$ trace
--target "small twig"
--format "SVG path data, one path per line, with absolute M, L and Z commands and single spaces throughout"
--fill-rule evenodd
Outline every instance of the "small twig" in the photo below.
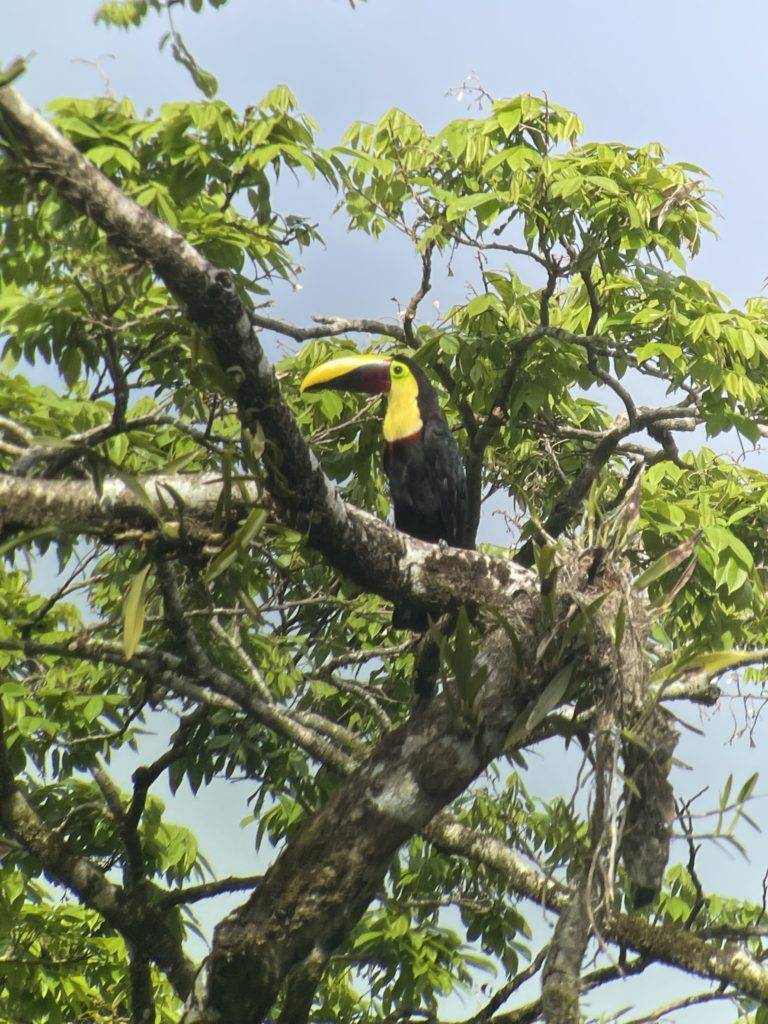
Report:
M 319 326 L 303 328 L 275 318 L 265 316 L 254 311 L 249 311 L 250 318 L 255 327 L 273 331 L 291 338 L 298 342 L 353 333 L 364 333 L 390 337 L 401 343 L 405 343 L 405 331 L 398 325 L 367 319 L 350 319 L 328 316 L 314 316 L 313 319 Z
M 532 978 L 541 970 L 549 950 L 549 944 L 545 944 L 540 950 L 528 966 L 517 973 L 512 979 L 502 986 L 477 1014 L 463 1022 L 463 1024 L 487 1024 L 496 1012 L 520 987 Z
M 93 778 L 103 795 L 108 808 L 118 828 L 126 854 L 123 874 L 126 889 L 133 889 L 144 877 L 145 869 L 143 849 L 137 826 L 139 821 L 128 817 L 120 791 L 102 765 L 97 765 L 92 771 Z
M 166 892 L 159 895 L 158 903 L 165 908 L 196 902 L 226 893 L 252 890 L 262 882 L 263 875 L 254 875 L 250 876 L 230 876 L 225 878 Z
M 181 720 L 168 750 L 150 765 L 138 767 L 131 775 L 134 787 L 131 802 L 125 814 L 125 823 L 136 830 L 144 810 L 148 793 L 151 786 L 163 773 L 166 769 L 187 752 L 188 735 L 205 716 L 207 710 L 203 707 L 198 707 L 187 716 Z
M 342 679 L 324 668 L 318 675 L 327 683 L 344 692 L 349 693 L 357 697 L 368 706 L 384 732 L 388 731 L 392 726 L 392 722 L 389 716 L 383 708 L 369 686 L 358 683 L 352 680 Z
M 688 873 L 695 890 L 695 898 L 684 924 L 685 929 L 692 928 L 696 918 L 706 903 L 702 885 L 696 870 L 696 857 L 700 847 L 695 842 L 692 816 L 690 808 L 695 797 L 687 801 L 676 803 L 677 817 L 685 836 L 688 847 L 689 854 L 687 866 Z
M 274 701 L 271 692 L 262 673 L 250 657 L 240 642 L 223 627 L 216 615 L 211 615 L 210 620 L 211 628 L 215 635 L 225 643 L 235 655 L 246 672 L 254 687 L 263 699 L 268 702 Z
M 717 990 L 687 996 L 670 1002 L 648 1014 L 625 1021 L 622 1024 L 654 1024 L 661 1021 L 674 1011 L 715 1001 L 732 999 L 733 994 Z
M 430 290 L 431 272 L 431 260 L 435 242 L 429 242 L 421 256 L 422 262 L 422 275 L 420 284 L 418 289 L 411 298 L 404 314 L 403 327 L 406 343 L 411 348 L 418 348 L 418 342 L 414 336 L 413 323 L 420 302 Z
M 94 68 L 103 82 L 105 96 L 110 99 L 113 99 L 115 95 L 113 90 L 111 81 L 109 76 L 103 67 L 102 62 L 107 59 L 116 60 L 115 54 L 111 53 L 105 53 L 94 59 L 78 58 L 72 58 L 72 63 L 78 63 Z

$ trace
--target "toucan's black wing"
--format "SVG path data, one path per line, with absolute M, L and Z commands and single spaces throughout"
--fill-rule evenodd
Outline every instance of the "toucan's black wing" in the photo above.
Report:
M 452 546 L 463 546 L 466 515 L 467 497 L 465 468 L 456 442 L 446 422 L 441 418 L 433 418 L 425 424 L 423 433 L 424 461 L 430 487 L 438 499 L 443 528 L 443 538 Z

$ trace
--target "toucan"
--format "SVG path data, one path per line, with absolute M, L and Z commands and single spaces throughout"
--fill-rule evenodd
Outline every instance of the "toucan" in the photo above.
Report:
M 454 547 L 463 547 L 467 504 L 465 468 L 455 440 L 441 411 L 436 393 L 425 371 L 408 356 L 357 355 L 341 356 L 317 366 L 306 375 L 301 384 L 301 392 L 329 389 L 388 395 L 383 427 L 384 441 L 384 468 L 387 475 L 397 529 L 419 539 L 433 543 L 443 541 Z M 397 605 L 393 614 L 393 626 L 423 632 L 428 624 L 426 609 Z

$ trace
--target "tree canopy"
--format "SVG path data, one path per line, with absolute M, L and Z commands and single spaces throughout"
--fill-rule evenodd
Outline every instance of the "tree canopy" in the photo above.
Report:
M 701 882 L 696 855 L 706 840 L 748 849 L 757 779 L 724 777 L 717 796 L 671 774 L 679 724 L 697 703 L 721 708 L 735 692 L 759 707 L 768 655 L 766 540 L 768 481 L 756 454 L 768 427 L 768 301 L 756 297 L 739 309 L 688 269 L 713 223 L 707 178 L 696 165 L 669 162 L 661 146 L 587 141 L 579 116 L 544 97 L 480 98 L 480 109 L 432 133 L 400 109 L 352 126 L 334 148 L 323 148 L 288 87 L 280 85 L 243 112 L 230 108 L 172 27 L 169 43 L 204 95 L 142 116 L 126 98 L 56 98 L 44 118 L 23 101 L 23 60 L 0 76 L 0 554 L 0 710 L 0 1021 L 445 1023 L 459 1019 L 445 998 L 464 992 L 466 1024 L 572 1023 L 589 1016 L 591 990 L 613 984 L 620 1007 L 624 979 L 660 963 L 701 980 L 668 1009 L 722 1000 L 724 1020 L 768 1021 L 764 892 L 739 901 Z M 466 463 L 472 535 L 494 539 L 466 550 L 424 544 L 389 527 L 378 401 L 298 392 L 301 376 L 320 361 L 347 350 L 409 353 L 434 379 Z M 354 233 L 401 232 L 414 256 L 413 295 L 397 317 L 286 322 L 272 300 L 276 282 L 296 282 L 300 251 L 322 243 L 322 226 L 281 206 L 278 179 L 323 180 Z M 271 860 L 267 872 L 243 878 L 215 878 L 216 857 L 152 790 L 164 778 L 174 793 L 197 792 L 221 777 L 252 783 L 243 838 Z M 525 752 L 580 750 L 581 769 L 546 800 L 531 787 Z M 223 892 L 242 892 L 242 903 L 217 925 L 208 956 L 200 958 L 194 906 Z M 428 291 L 454 264 L 468 280 L 467 300 L 431 316 Z M 429 607 L 434 625 L 424 637 L 392 629 L 391 602 L 405 598 Z M 165 3 L 104 3 L 97 17 L 128 28 Z M 166 751 L 147 761 L 143 733 L 154 722 L 170 722 Z M 507 513 L 506 534 L 482 518 L 488 502 Z M 435 692 L 413 696 L 420 673 Z M 40 565 L 59 566 L 54 584 Z

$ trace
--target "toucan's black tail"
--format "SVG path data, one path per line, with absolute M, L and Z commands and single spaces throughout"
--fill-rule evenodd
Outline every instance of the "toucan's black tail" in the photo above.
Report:
M 394 628 L 408 630 L 415 632 L 422 633 L 427 631 L 429 624 L 426 610 L 422 607 L 409 603 L 403 603 L 394 605 L 392 617 L 392 624 Z

